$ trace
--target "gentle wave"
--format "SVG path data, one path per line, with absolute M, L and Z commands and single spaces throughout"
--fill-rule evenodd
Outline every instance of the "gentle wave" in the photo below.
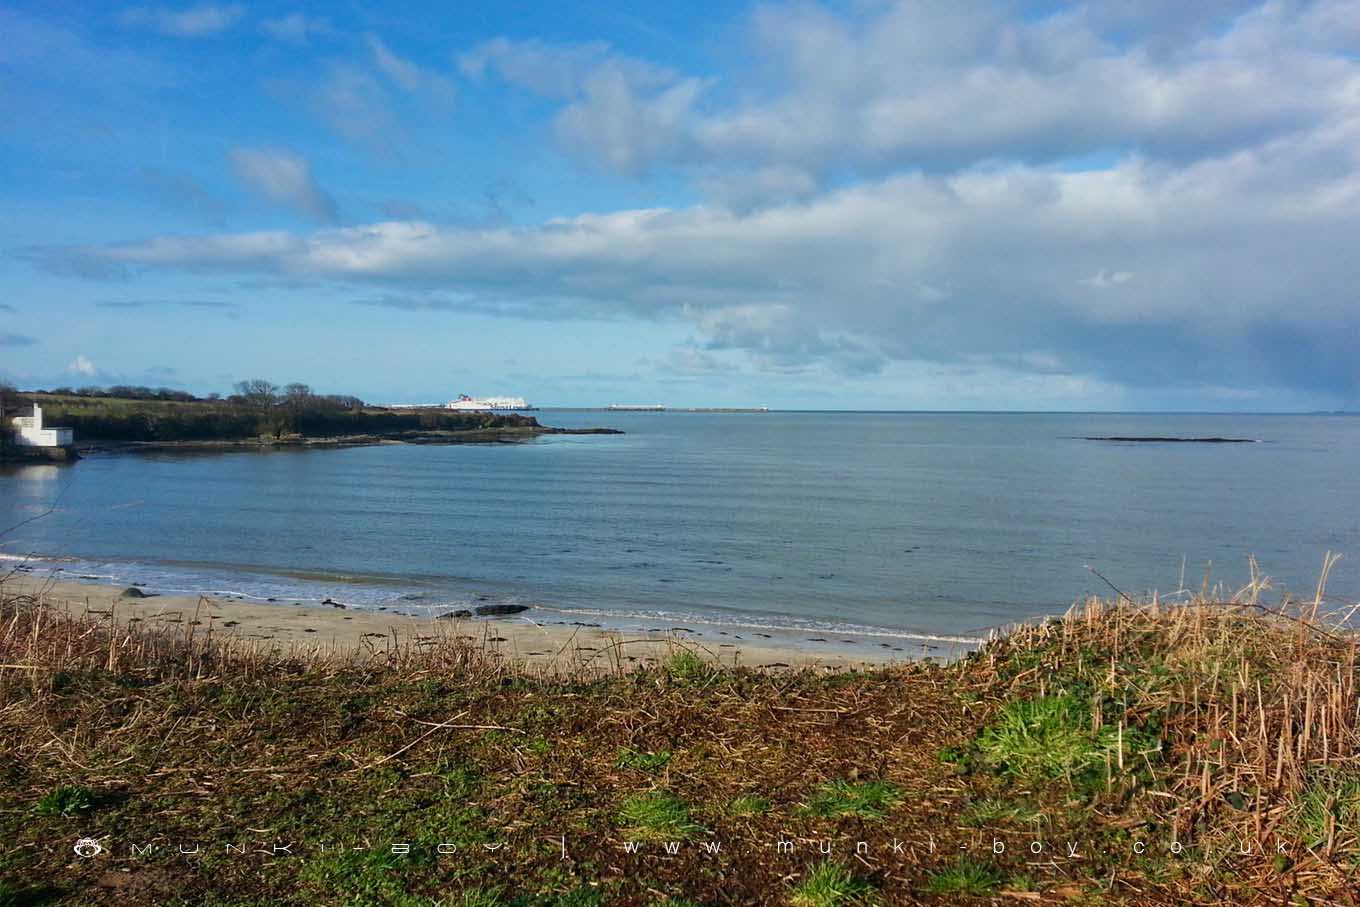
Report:
M 652 610 L 595 608 L 543 603 L 540 599 L 511 594 L 463 594 L 414 586 L 398 590 L 387 584 L 372 587 L 350 581 L 335 587 L 319 581 L 297 581 L 294 573 L 278 572 L 295 580 L 281 583 L 270 573 L 250 571 L 234 575 L 234 584 L 221 584 L 222 575 L 192 573 L 141 562 L 90 561 L 75 557 L 56 555 L 18 555 L 0 552 L 0 561 L 27 563 L 34 573 L 49 572 L 64 580 L 102 585 L 137 584 L 161 595 L 233 598 L 263 603 L 313 605 L 331 601 L 362 610 L 381 610 L 411 616 L 427 617 L 484 604 L 526 604 L 533 609 L 524 616 L 551 614 L 567 619 L 594 618 L 616 626 L 640 621 L 659 629 L 688 624 L 724 630 L 770 631 L 783 634 L 816 633 L 897 640 L 975 646 L 985 641 L 983 637 L 937 634 L 843 622 L 791 618 L 783 621 L 665 609 Z
M 786 622 L 752 620 L 748 618 L 723 619 L 691 612 L 679 612 L 556 607 L 540 605 L 541 610 L 575 616 L 593 616 L 617 620 L 622 619 L 643 620 L 672 624 L 694 624 L 702 626 L 803 633 L 815 632 L 865 637 L 883 638 L 968 645 L 978 645 L 986 641 L 986 637 L 947 635 L 837 622 L 790 619 Z

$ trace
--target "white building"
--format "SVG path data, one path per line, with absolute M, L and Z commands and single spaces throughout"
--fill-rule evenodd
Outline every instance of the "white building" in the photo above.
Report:
M 38 447 L 63 447 L 72 445 L 74 438 L 72 428 L 44 428 L 41 408 L 36 403 L 33 408 L 33 416 L 13 418 L 16 443 L 21 446 Z

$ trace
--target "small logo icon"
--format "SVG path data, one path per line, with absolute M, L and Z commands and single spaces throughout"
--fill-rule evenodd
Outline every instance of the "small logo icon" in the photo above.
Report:
M 85 837 L 78 840 L 75 844 L 73 849 L 76 854 L 83 858 L 93 858 L 103 852 L 103 848 L 95 838 Z

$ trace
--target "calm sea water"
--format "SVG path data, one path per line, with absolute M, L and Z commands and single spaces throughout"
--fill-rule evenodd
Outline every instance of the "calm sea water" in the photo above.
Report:
M 742 414 L 544 412 L 546 425 L 621 427 L 623 436 L 556 436 L 520 445 L 406 446 L 261 454 L 92 457 L 72 467 L 28 467 L 0 473 L 0 529 L 55 506 L 55 512 L 0 539 L 5 558 L 37 554 L 73 576 L 145 583 L 158 591 L 227 591 L 288 601 L 323 599 L 413 611 L 481 601 L 520 601 L 571 612 L 694 622 L 967 637 L 1001 624 L 1061 610 L 1089 592 L 1109 593 L 1087 564 L 1130 593 L 1177 588 L 1200 585 L 1206 573 L 1232 587 L 1246 582 L 1249 554 L 1283 587 L 1310 595 L 1325 551 L 1343 553 L 1329 589 L 1339 599 L 1360 600 L 1360 418 L 1318 416 L 746 413 Z M 1103 443 L 1081 440 L 1084 435 L 1216 435 L 1259 439 L 1262 443 L 1221 445 Z

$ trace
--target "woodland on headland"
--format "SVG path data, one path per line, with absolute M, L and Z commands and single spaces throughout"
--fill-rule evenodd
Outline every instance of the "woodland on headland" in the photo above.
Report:
M 483 412 L 456 412 L 436 408 L 398 409 L 369 405 L 356 396 L 317 394 L 306 384 L 296 383 L 280 386 L 259 379 L 239 382 L 229 396 L 215 394 L 199 397 L 180 390 L 128 386 L 68 388 L 22 392 L 10 387 L 0 387 L 0 412 L 7 427 L 11 416 L 25 414 L 34 403 L 42 407 L 47 424 L 73 428 L 78 446 L 94 442 L 139 443 L 281 441 L 351 437 L 400 440 L 405 435 L 518 430 L 528 433 L 545 430 L 532 416 Z

